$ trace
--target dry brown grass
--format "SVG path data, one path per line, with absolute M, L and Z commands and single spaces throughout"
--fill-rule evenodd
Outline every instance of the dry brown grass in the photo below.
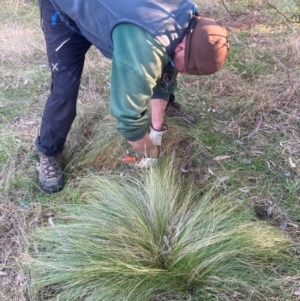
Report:
M 29 223 L 35 214 L 38 206 L 34 205 L 29 206 L 26 195 L 28 193 L 17 188 L 20 183 L 18 177 L 28 178 L 28 167 L 32 164 L 25 153 L 33 149 L 33 138 L 36 134 L 38 123 L 36 113 L 31 111 L 19 111 L 18 118 L 8 119 L 4 112 L 13 112 L 18 101 L 14 96 L 23 88 L 23 84 L 29 73 L 34 74 L 32 67 L 40 63 L 41 58 L 44 54 L 44 44 L 39 26 L 39 19 L 32 3 L 25 1 L 14 1 L 2 0 L 0 7 L 1 22 L 0 27 L 0 108 L 4 108 L 3 115 L 1 113 L 1 154 L 6 156 L 5 162 L 1 161 L 0 182 L 0 215 L 1 219 L 0 224 L 0 301 L 23 301 L 28 300 L 28 276 L 24 269 L 20 258 L 26 244 L 26 233 L 29 227 Z M 26 12 L 23 22 L 20 15 Z
M 26 0 L 2 0 L 1 4 L 2 4 L 0 7 L 0 12 L 2 13 L 6 13 L 9 9 L 9 12 L 13 12 L 16 14 L 18 14 L 20 9 L 26 7 L 32 3 Z
M 22 64 L 28 66 L 32 66 L 32 64 L 35 64 L 36 56 L 44 53 L 44 43 L 42 37 L 41 30 L 37 27 L 30 27 L 26 24 L 20 26 L 19 22 L 10 24 L 0 23 L 0 60 L 6 62 L 9 64 L 18 66 Z M 36 18 L 35 14 L 32 16 Z M 38 22 L 34 23 L 37 24 Z
M 0 257 L 0 300 L 7 301 L 23 301 L 28 300 L 28 276 L 25 271 L 20 257 L 24 250 L 24 247 L 27 243 L 26 239 L 28 230 L 35 222 L 36 218 L 41 210 L 41 206 L 37 205 L 28 206 L 20 200 L 8 202 L 4 199 L 0 199 L 0 214 L 1 218 L 0 229 L 0 244 L 1 248 Z

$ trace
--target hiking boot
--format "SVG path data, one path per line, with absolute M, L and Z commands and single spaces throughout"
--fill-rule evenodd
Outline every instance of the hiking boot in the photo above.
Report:
M 192 124 L 196 124 L 197 123 L 197 119 L 193 116 L 185 113 L 181 110 L 181 105 L 180 107 L 179 103 L 175 102 L 175 98 L 174 94 L 171 94 L 165 111 L 166 116 L 171 117 L 177 117 L 181 118 L 187 122 L 188 123 Z
M 43 153 L 39 152 L 40 161 L 38 170 L 39 172 L 39 181 L 43 190 L 48 193 L 54 193 L 59 191 L 63 189 L 64 185 L 64 182 L 62 170 L 62 154 L 50 157 L 43 154 Z

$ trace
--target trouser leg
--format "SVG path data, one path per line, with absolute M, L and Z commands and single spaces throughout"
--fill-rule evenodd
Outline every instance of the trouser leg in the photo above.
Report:
M 81 76 L 84 64 L 85 55 L 92 44 L 83 36 L 71 30 L 61 21 L 54 8 L 49 0 L 39 0 L 42 22 L 46 43 L 47 53 L 52 79 L 50 94 L 46 102 L 41 125 L 40 134 L 36 140 L 36 145 L 39 151 L 48 156 L 54 156 L 62 152 L 65 142 L 71 126 L 76 116 L 76 106 Z

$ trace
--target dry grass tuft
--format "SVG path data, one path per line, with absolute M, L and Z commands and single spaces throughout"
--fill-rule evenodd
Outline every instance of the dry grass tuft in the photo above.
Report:
M 104 170 L 114 170 L 119 166 L 127 166 L 122 163 L 122 159 L 127 156 L 136 156 L 140 157 L 142 155 L 130 149 L 127 142 L 114 130 L 114 126 L 112 123 L 111 127 L 106 127 L 104 128 L 99 125 L 98 129 L 95 130 L 94 135 L 90 137 L 91 141 L 82 151 L 83 154 L 80 158 L 80 163 L 78 163 L 78 167 L 83 167 L 92 166 L 97 169 Z M 189 147 L 191 138 L 186 129 L 169 118 L 167 121 L 169 129 L 163 140 L 164 150 L 166 154 L 172 154 L 176 148 L 176 165 L 181 166 L 188 162 L 190 157 L 190 151 Z M 97 128 L 97 124 L 93 128 Z
M 42 38 L 41 29 L 29 27 L 26 25 L 21 26 L 17 23 L 13 24 L 4 24 L 6 23 L 0 25 L 0 60 L 6 62 L 11 65 L 24 65 L 29 66 L 35 63 L 37 57 L 35 56 L 44 54 L 44 44 Z
M 125 148 L 127 145 L 125 141 L 121 137 L 117 135 L 109 139 L 105 144 L 100 147 L 98 143 L 96 142 L 89 151 L 85 157 L 81 159 L 78 165 L 80 167 L 92 166 L 97 169 L 104 170 L 114 170 L 122 160 L 123 157 L 126 156 L 126 152 Z
M 27 234 L 28 228 L 32 227 L 36 222 L 41 210 L 41 206 L 37 205 L 33 205 L 29 206 L 22 201 L 21 200 L 9 202 L 1 198 L 0 201 L 0 276 L 0 300 L 7 301 L 24 301 L 28 300 L 28 276 L 20 259 L 20 254 L 24 252 L 24 247 L 27 243 Z

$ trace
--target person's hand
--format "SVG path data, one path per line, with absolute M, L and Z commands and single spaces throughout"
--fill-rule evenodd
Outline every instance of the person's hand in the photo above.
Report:
M 153 166 L 157 164 L 158 159 L 156 158 L 142 158 L 142 159 L 135 163 L 135 167 L 140 168 L 148 168 Z
M 144 157 L 139 160 L 139 161 L 135 163 L 135 166 L 138 168 L 148 168 L 156 165 L 158 160 L 163 154 L 163 149 L 162 147 L 158 145 L 157 148 L 157 158 L 148 158 Z
M 160 130 L 155 130 L 151 124 L 150 129 L 149 136 L 152 142 L 156 145 L 161 146 L 162 141 L 162 137 L 164 133 L 168 130 L 168 126 L 165 124 L 163 124 Z

